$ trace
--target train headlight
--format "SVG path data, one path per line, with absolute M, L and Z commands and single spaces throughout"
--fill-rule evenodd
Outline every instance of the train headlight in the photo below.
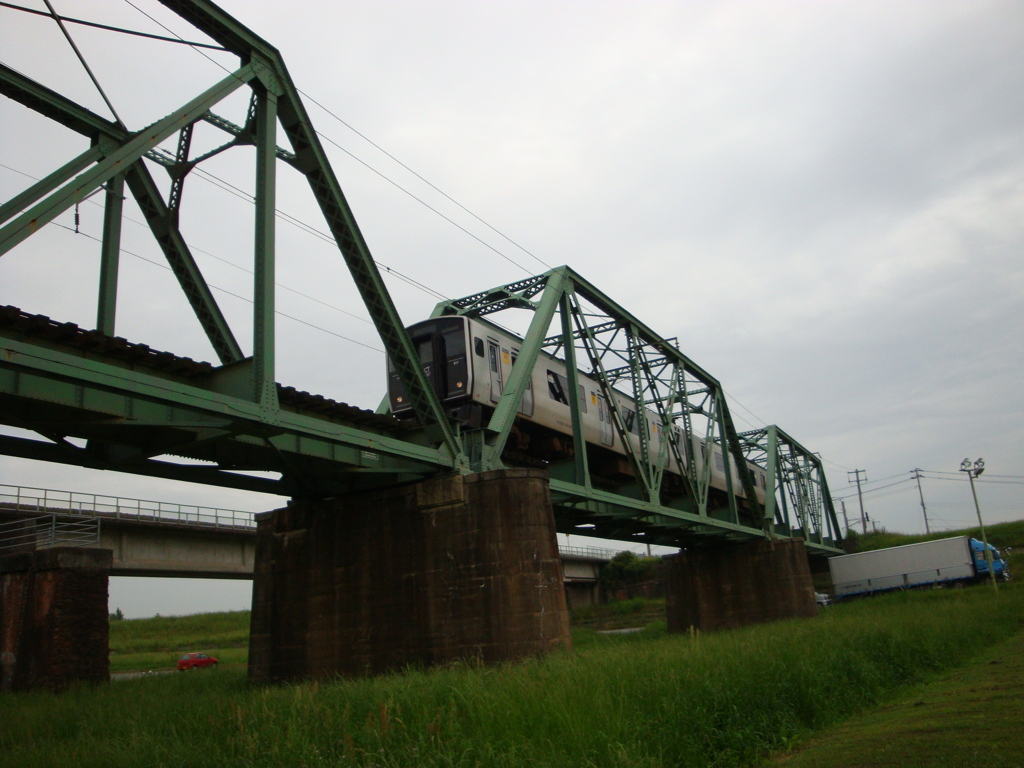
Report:
M 403 402 L 403 397 L 400 396 L 396 398 L 396 402 L 400 403 Z
M 462 388 L 463 386 L 463 382 L 460 381 L 456 383 L 456 388 Z

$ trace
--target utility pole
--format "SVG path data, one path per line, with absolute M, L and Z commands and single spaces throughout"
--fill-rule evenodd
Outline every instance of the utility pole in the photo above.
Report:
M 972 464 L 969 458 L 965 458 L 961 464 L 960 470 L 968 474 L 977 515 L 990 577 L 993 588 L 998 594 L 998 586 L 994 571 L 994 565 L 985 530 L 975 489 L 974 479 L 984 471 L 984 460 L 980 458 Z
M 848 475 L 854 475 L 857 488 L 861 515 L 862 529 L 865 534 L 868 532 L 867 519 L 864 510 L 861 486 L 862 479 L 860 475 L 864 475 L 863 481 L 866 482 L 866 470 L 856 469 L 852 471 L 848 471 Z
M 849 535 L 850 526 L 845 506 L 845 499 L 839 501 L 840 502 L 846 530 L 847 535 Z
M 917 482 L 923 515 L 926 529 L 926 533 L 930 534 L 930 530 L 925 503 L 921 486 L 921 469 L 918 468 L 913 470 L 912 469 L 913 477 Z

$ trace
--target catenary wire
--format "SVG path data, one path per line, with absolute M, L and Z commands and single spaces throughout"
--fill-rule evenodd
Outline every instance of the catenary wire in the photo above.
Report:
M 384 350 L 361 341 L 348 337 L 275 309 L 275 314 L 294 321 L 306 326 L 374 351 L 383 354 Z M 172 271 L 169 266 L 123 248 L 118 252 L 131 256 L 144 262 L 168 271 Z M 219 292 L 250 304 L 254 303 L 252 299 L 216 285 L 208 283 L 208 287 Z M 54 221 L 53 224 L 74 234 L 83 236 L 98 243 L 102 243 L 101 239 L 80 230 L 76 232 L 72 227 Z
M 179 37 L 174 38 L 117 27 L 61 15 L 60 20 L 65 22 L 139 37 L 178 44 L 183 44 L 193 47 L 198 47 L 223 51 L 227 51 L 221 46 L 185 40 Z M 3 7 L 49 18 L 53 18 L 51 14 L 34 9 L 5 2 L 0 2 L 0 7 Z
M 503 259 L 530 275 L 531 271 L 450 218 L 392 179 L 366 162 L 317 129 L 316 134 L 335 147 L 410 197 L 466 234 Z M 410 171 L 418 178 L 422 179 L 431 187 L 462 209 L 532 257 L 539 261 L 550 269 L 548 265 L 533 254 L 520 246 L 489 224 L 485 222 L 466 208 L 419 175 L 357 131 L 355 133 L 398 163 L 402 167 Z M 151 16 L 140 9 L 129 0 L 125 0 L 126 3 L 172 34 L 174 32 Z M 198 53 L 224 71 L 230 73 L 230 70 L 200 50 L 193 48 Z M 316 101 L 320 107 L 347 126 L 347 124 Z

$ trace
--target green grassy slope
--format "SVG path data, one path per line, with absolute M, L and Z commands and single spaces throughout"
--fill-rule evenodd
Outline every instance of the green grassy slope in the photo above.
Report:
M 715 634 L 666 635 L 658 632 L 602 636 L 600 641 L 541 659 L 483 668 L 467 663 L 364 680 L 322 681 L 271 688 L 249 688 L 243 670 L 218 669 L 209 673 L 154 676 L 94 688 L 78 687 L 61 696 L 0 694 L 0 766 L 224 766 L 506 766 L 597 767 L 630 766 L 748 766 L 860 712 L 891 700 L 902 690 L 959 665 L 1024 628 L 1024 589 L 1013 583 L 997 595 L 986 589 L 947 590 L 894 594 L 832 607 L 815 620 L 791 620 Z

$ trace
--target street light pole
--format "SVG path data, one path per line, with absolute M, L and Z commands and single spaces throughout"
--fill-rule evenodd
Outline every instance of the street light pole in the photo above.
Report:
M 986 559 L 991 581 L 994 589 L 998 594 L 998 586 L 994 571 L 994 565 L 991 551 L 989 548 L 974 484 L 974 479 L 984 471 L 984 460 L 980 458 L 972 464 L 969 458 L 965 458 L 961 464 L 960 471 L 966 472 L 969 478 L 974 502 L 979 523 Z

